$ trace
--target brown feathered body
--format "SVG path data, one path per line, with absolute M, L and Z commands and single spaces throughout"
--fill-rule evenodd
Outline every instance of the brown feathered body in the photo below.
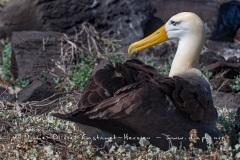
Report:
M 107 138 L 115 135 L 119 139 L 115 142 L 120 142 L 134 137 L 139 138 L 144 137 L 148 139 L 152 144 L 157 146 L 164 150 L 168 149 L 171 145 L 188 147 L 190 143 L 189 137 L 189 133 L 192 129 L 196 129 L 199 139 L 194 146 L 203 148 L 206 147 L 205 133 L 213 137 L 218 136 L 214 128 L 217 115 L 212 99 L 210 85 L 204 77 L 190 71 L 182 75 L 171 77 L 160 75 L 157 70 L 136 59 L 131 59 L 122 64 L 118 63 L 114 65 L 110 62 L 102 64 L 96 67 L 90 81 L 84 90 L 82 97 L 79 102 L 79 109 L 69 114 L 53 114 L 57 117 L 78 123 L 85 134 L 90 137 L 100 137 Z M 104 141 L 99 141 L 94 144 L 102 145 Z M 137 143 L 136 140 L 131 142 Z

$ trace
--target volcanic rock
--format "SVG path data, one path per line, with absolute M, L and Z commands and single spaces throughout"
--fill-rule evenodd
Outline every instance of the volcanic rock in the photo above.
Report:
M 40 79 L 45 81 L 52 82 L 54 78 L 63 75 L 62 71 L 58 66 L 60 60 L 61 50 L 61 39 L 62 35 L 61 33 L 53 32 L 26 31 L 22 32 L 14 32 L 12 38 L 12 72 L 14 79 L 23 78 Z
M 37 81 L 37 80 L 33 82 L 32 81 L 31 85 L 23 89 L 17 94 L 17 98 L 19 102 L 36 101 L 40 101 L 50 97 L 51 96 L 58 92 L 57 90 L 50 86 L 40 81 Z
M 237 110 L 238 107 L 239 109 L 240 99 L 240 95 L 235 93 L 228 93 L 216 91 L 213 91 L 213 97 L 214 105 L 217 107 L 222 108 L 226 108 L 230 110 Z
M 10 37 L 13 31 L 18 31 L 35 30 L 39 31 L 43 30 L 48 31 L 54 31 L 66 33 L 72 35 L 77 32 L 77 28 L 82 22 L 86 21 L 92 24 L 97 30 L 103 34 L 115 35 L 117 39 L 121 40 L 122 44 L 128 44 L 143 37 L 143 29 L 145 24 L 153 14 L 154 10 L 149 3 L 144 0 L 108 0 L 104 1 L 100 0 L 50 0 L 52 1 L 44 0 L 11 0 L 2 10 L 0 14 L 0 38 L 5 37 Z

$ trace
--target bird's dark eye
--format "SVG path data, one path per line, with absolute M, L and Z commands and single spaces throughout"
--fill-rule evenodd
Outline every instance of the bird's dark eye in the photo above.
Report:
M 180 22 L 178 22 L 171 20 L 170 23 L 174 26 L 178 25 Z

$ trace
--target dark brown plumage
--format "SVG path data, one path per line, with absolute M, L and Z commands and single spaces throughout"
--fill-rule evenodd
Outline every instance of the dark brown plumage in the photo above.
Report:
M 213 104 L 209 83 L 205 82 L 198 74 L 191 73 L 187 73 L 180 76 L 169 77 L 160 75 L 157 70 L 136 59 L 126 61 L 124 64 L 116 63 L 115 65 L 104 62 L 105 66 L 100 64 L 101 67 L 96 69 L 84 91 L 82 97 L 79 102 L 79 109 L 71 113 L 63 115 L 56 113 L 53 115 L 59 118 L 71 121 L 76 122 L 87 136 L 92 137 L 102 136 L 107 137 L 115 135 L 122 137 L 127 134 L 133 137 L 149 137 L 150 142 L 164 150 L 169 149 L 169 140 L 167 140 L 166 135 L 175 138 L 180 138 L 180 140 L 172 139 L 171 143 L 176 146 L 182 145 L 188 148 L 189 144 L 189 133 L 192 129 L 196 129 L 200 138 L 195 145 L 197 147 L 205 148 L 205 141 L 201 141 L 207 132 L 210 136 L 218 136 L 213 127 L 218 114 Z M 101 146 L 104 141 L 99 141 L 94 143 Z M 118 139 L 117 142 L 120 142 L 124 139 Z M 135 143 L 138 141 L 130 141 Z

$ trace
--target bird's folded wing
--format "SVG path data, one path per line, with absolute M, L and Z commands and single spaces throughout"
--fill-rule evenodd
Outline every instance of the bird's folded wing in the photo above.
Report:
M 85 88 L 83 92 L 82 96 L 79 102 L 79 108 L 84 109 L 82 110 L 88 109 L 99 104 L 103 101 L 112 97 L 124 91 L 129 90 L 133 90 L 138 84 L 138 82 L 148 80 L 146 79 L 151 79 L 156 73 L 157 75 L 157 70 L 152 67 L 151 67 L 136 59 L 127 60 L 124 64 L 116 63 L 114 67 L 112 64 L 106 64 L 106 66 L 100 68 L 99 70 L 95 71 L 95 73 L 91 78 L 91 79 L 88 84 Z
M 190 114 L 190 118 L 195 121 L 214 122 L 217 118 L 217 112 L 215 107 L 213 104 L 211 92 L 208 86 L 204 85 L 199 82 L 190 81 L 180 77 L 176 76 L 172 78 L 175 79 L 175 89 L 172 94 L 172 98 L 177 105 L 178 106 L 184 111 Z

